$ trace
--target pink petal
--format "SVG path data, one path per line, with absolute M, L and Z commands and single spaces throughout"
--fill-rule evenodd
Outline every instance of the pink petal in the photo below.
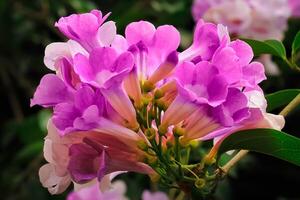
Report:
M 137 22 L 133 22 L 128 25 L 127 26 L 125 30 L 125 36 L 129 44 L 130 45 L 135 44 L 141 41 L 147 44 L 150 44 L 154 35 L 155 31 L 155 29 L 154 25 L 149 22 L 145 21 L 141 21 Z

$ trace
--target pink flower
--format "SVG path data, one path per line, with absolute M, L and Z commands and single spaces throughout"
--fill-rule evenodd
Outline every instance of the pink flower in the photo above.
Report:
M 210 1 L 204 0 L 194 0 L 192 10 L 195 21 L 201 18 L 205 20 L 210 21 L 216 23 L 221 23 L 229 28 L 230 33 L 236 34 L 241 36 L 264 40 L 272 38 L 275 39 L 282 39 L 283 34 L 287 27 L 287 20 L 290 16 L 290 12 L 287 0 L 275 0 L 271 1 L 257 0 L 235 0 L 231 1 L 221 0 L 214 0 Z M 291 2 L 290 4 L 296 5 Z
M 116 34 L 116 28 L 114 22 L 108 22 L 104 24 L 103 23 L 108 17 L 111 14 L 109 13 L 103 17 L 101 11 L 93 10 L 89 13 L 79 14 L 73 14 L 67 17 L 63 17 L 59 19 L 59 20 L 55 25 L 64 35 L 70 39 L 74 40 L 78 42 L 88 51 L 95 47 L 102 46 L 106 46 L 111 44 Z
M 253 55 L 251 47 L 245 42 L 238 40 L 230 42 L 225 32 L 220 31 L 222 27 L 211 24 L 206 24 L 201 21 L 199 21 L 195 33 L 199 38 L 198 43 L 205 46 L 195 48 L 192 50 L 187 50 L 179 55 L 184 54 L 184 58 L 192 58 L 192 62 L 183 61 L 177 68 L 172 77 L 176 79 L 178 93 L 175 99 L 170 105 L 164 114 L 161 127 L 165 128 L 171 125 L 178 125 L 185 129 L 185 133 L 182 138 L 182 142 L 201 138 L 213 132 L 226 127 L 233 127 L 250 117 L 251 110 L 248 104 L 248 100 L 244 90 L 259 90 L 258 84 L 265 79 L 264 70 L 263 65 L 257 62 L 251 62 Z M 211 54 L 204 60 L 202 58 L 202 50 L 206 48 L 206 54 L 208 51 L 207 47 L 214 47 L 209 49 Z M 207 36 L 202 33 L 209 33 L 215 37 L 215 40 L 205 40 Z M 200 42 L 205 41 L 205 43 Z
M 167 200 L 169 199 L 167 195 L 164 193 L 159 191 L 157 192 L 151 192 L 147 190 L 145 190 L 142 195 L 142 200 Z
M 288 0 L 288 1 L 292 14 L 293 17 L 300 17 L 300 2 L 297 0 Z
M 234 126 L 225 128 L 222 128 L 207 135 L 202 138 L 204 140 L 215 138 L 217 142 L 218 141 L 233 133 L 238 131 L 243 130 L 258 128 L 270 128 L 278 130 L 280 130 L 284 127 L 285 121 L 283 116 L 271 114 L 266 112 L 267 103 L 262 91 L 256 90 L 249 90 L 245 92 L 245 94 L 248 99 L 248 105 L 250 113 L 250 116 Z
M 97 177 L 100 182 L 106 174 L 118 171 L 134 171 L 142 173 L 153 173 L 152 169 L 147 165 L 140 162 L 144 158 L 144 153 L 137 148 L 137 142 L 144 139 L 128 129 L 115 124 L 107 120 L 103 119 L 98 123 L 101 123 L 103 128 L 101 128 L 84 132 L 76 132 L 60 137 L 57 129 L 50 119 L 48 126 L 48 134 L 45 139 L 44 148 L 44 156 L 49 163 L 43 166 L 40 170 L 40 179 L 44 187 L 47 187 L 51 193 L 59 193 L 64 191 L 72 181 L 79 183 L 85 183 Z
M 167 77 L 174 69 L 178 62 L 178 56 L 176 51 L 179 45 L 180 41 L 180 35 L 176 28 L 170 25 L 166 25 L 160 26 L 156 28 L 150 22 L 144 21 L 130 23 L 126 28 L 125 33 L 125 37 L 127 41 L 129 46 L 130 46 L 128 50 L 133 53 L 135 60 L 135 69 L 125 82 L 125 86 L 126 90 L 130 96 L 134 99 L 137 105 L 139 105 L 141 96 L 140 91 L 140 82 L 143 83 L 147 80 L 152 84 L 155 84 Z
M 71 193 L 67 196 L 67 200 L 125 200 L 129 199 L 125 196 L 126 188 L 126 186 L 124 182 L 119 180 L 116 180 L 108 187 L 105 190 L 101 189 L 101 183 L 95 182 L 89 183 L 88 185 L 84 185 L 77 189 L 75 187 L 75 191 Z M 142 200 L 167 200 L 169 199 L 167 195 L 165 193 L 161 192 L 151 192 L 147 190 L 145 190 L 142 195 Z
M 138 127 L 136 120 L 136 114 L 133 106 L 129 98 L 126 94 L 122 86 L 122 83 L 125 77 L 129 74 L 132 69 L 134 65 L 134 60 L 132 54 L 128 52 L 125 52 L 119 55 L 114 48 L 108 47 L 100 47 L 92 50 L 88 58 L 81 54 L 76 54 L 74 58 L 74 70 L 79 76 L 82 82 L 90 84 L 100 89 L 102 93 L 112 106 L 123 118 L 127 120 L 130 127 L 134 128 Z
M 115 181 L 106 191 L 102 191 L 100 190 L 100 186 L 98 182 L 96 182 L 87 186 L 83 187 L 80 189 L 71 193 L 67 196 L 67 200 L 125 200 L 129 199 L 125 197 L 126 187 L 125 183 L 121 181 Z

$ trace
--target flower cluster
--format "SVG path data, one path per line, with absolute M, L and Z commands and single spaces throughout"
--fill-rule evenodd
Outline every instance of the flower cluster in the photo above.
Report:
M 280 130 L 284 123 L 283 117 L 266 113 L 266 102 L 262 91 L 258 84 L 265 79 L 263 64 L 253 61 L 253 52 L 249 45 L 239 40 L 231 41 L 226 28 L 221 25 L 217 25 L 199 20 L 195 29 L 193 43 L 185 50 L 179 53 L 180 34 L 174 26 L 166 25 L 157 27 L 146 21 L 131 22 L 126 28 L 124 36 L 117 34 L 115 23 L 111 21 L 105 22 L 109 15 L 103 16 L 100 11 L 94 10 L 89 13 L 71 15 L 60 19 L 55 25 L 69 40 L 65 42 L 52 43 L 46 47 L 44 64 L 56 73 L 44 75 L 31 101 L 31 106 L 36 105 L 53 108 L 53 114 L 48 124 L 48 133 L 44 145 L 44 156 L 48 163 L 41 168 L 39 173 L 42 184 L 53 194 L 62 193 L 72 181 L 77 184 L 86 184 L 97 178 L 99 182 L 109 178 L 112 173 L 120 171 L 131 171 L 148 174 L 155 180 L 158 176 L 167 185 L 191 174 L 186 174 L 176 167 L 181 161 L 179 151 L 195 140 L 221 139 L 238 130 L 253 128 L 273 127 Z M 190 182 L 198 179 L 189 178 Z M 175 170 L 180 170 L 179 175 Z
M 288 0 L 288 1 L 292 14 L 293 17 L 300 17 L 300 1 L 296 0 Z
M 81 185 L 75 184 L 75 191 L 70 193 L 67 197 L 67 200 L 128 200 L 128 199 L 125 194 L 126 192 L 126 184 L 122 181 L 119 180 L 115 181 L 111 184 L 110 181 L 104 180 L 100 182 L 100 183 L 95 180 L 94 180 L 89 183 Z M 142 194 L 142 200 L 169 200 L 168 196 L 164 193 L 159 191 L 155 192 L 151 192 L 147 190 L 145 190 Z M 111 174 L 109 178 L 110 179 L 115 178 L 113 177 L 117 174 Z
M 231 33 L 243 36 L 244 37 L 259 39 L 263 40 L 272 38 L 281 40 L 287 27 L 287 20 L 291 14 L 291 10 L 288 0 L 274 0 L 270 1 L 258 0 L 231 0 L 233 1 L 225 0 L 195 0 L 192 9 L 192 13 L 195 20 L 201 18 L 210 21 L 227 25 Z M 294 1 L 290 1 L 290 5 L 295 5 Z

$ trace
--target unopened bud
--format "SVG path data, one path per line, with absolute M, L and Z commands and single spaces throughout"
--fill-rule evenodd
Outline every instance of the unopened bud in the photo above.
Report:
M 154 165 L 157 161 L 157 157 L 153 156 L 149 156 L 151 155 L 147 156 L 147 163 L 151 165 Z
M 148 147 L 147 143 L 143 140 L 139 140 L 137 143 L 138 148 L 142 150 L 143 151 L 147 151 Z
M 160 179 L 160 175 L 157 173 L 152 173 L 154 174 L 150 174 L 149 176 L 151 180 L 153 183 L 157 183 Z
M 145 92 L 149 92 L 155 88 L 155 85 L 152 83 L 148 81 L 145 81 L 142 87 L 143 91 Z
M 155 138 L 156 134 L 156 130 L 154 128 L 150 128 L 145 131 L 145 136 L 146 136 L 148 140 L 153 140 Z
M 195 149 L 196 148 L 199 146 L 200 142 L 201 141 L 195 140 L 191 140 L 189 143 L 190 146 Z
M 164 101 L 160 100 L 157 100 L 156 103 L 158 107 L 159 109 L 160 107 L 160 109 L 165 111 L 167 108 L 167 106 Z
M 179 137 L 184 135 L 185 131 L 184 129 L 178 126 L 175 126 L 173 129 L 173 133 L 175 137 Z
M 180 145 L 184 147 L 188 146 L 189 144 L 189 140 L 188 139 L 184 137 L 180 137 L 179 140 Z
M 200 178 L 196 180 L 194 184 L 196 188 L 201 189 L 205 186 L 206 182 L 205 179 Z
M 217 160 L 213 157 L 206 156 L 204 159 L 206 160 L 204 160 L 206 165 L 211 165 L 215 163 L 216 161 Z
M 158 89 L 157 89 L 154 94 L 154 98 L 157 99 L 158 99 L 164 96 L 164 94 L 162 90 Z
M 158 129 L 159 134 L 161 135 L 165 135 L 168 131 L 168 127 L 164 125 L 160 125 Z

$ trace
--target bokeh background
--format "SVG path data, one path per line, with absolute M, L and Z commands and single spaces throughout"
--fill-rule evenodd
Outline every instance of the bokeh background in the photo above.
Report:
M 53 25 L 59 17 L 74 13 L 85 12 L 96 8 L 101 9 L 104 13 L 112 12 L 110 19 L 116 21 L 119 33 L 123 33 L 126 24 L 136 20 L 148 20 L 156 25 L 171 24 L 177 27 L 182 35 L 181 47 L 187 47 L 191 42 L 194 23 L 190 12 L 192 0 L 47 0 L 0 0 L 0 109 L 0 185 L 1 199 L 10 200 L 37 199 L 41 200 L 52 199 L 65 199 L 65 195 L 53 196 L 49 195 L 47 190 L 42 187 L 38 179 L 38 169 L 45 162 L 42 155 L 43 139 L 46 134 L 46 123 L 52 111 L 36 107 L 30 108 L 29 103 L 35 89 L 41 77 L 49 71 L 43 64 L 44 49 L 48 43 L 65 40 Z M 267 156 L 251 153 L 231 172 L 230 176 L 220 183 L 214 199 L 225 200 L 245 200 L 249 199 L 282 200 L 300 200 L 300 168 L 279 160 L 274 159 Z M 300 88 L 300 73 L 291 70 L 279 60 L 275 60 L 279 65 L 281 72 L 281 76 L 271 77 L 261 85 L 267 94 L 284 88 Z M 143 189 L 152 187 L 147 177 L 130 173 L 120 176 L 128 185 L 128 196 L 133 200 L 138 199 Z M 300 111 L 295 111 L 288 117 L 284 131 L 300 137 Z M 289 19 L 289 28 L 285 35 L 284 43 L 289 51 L 293 38 L 300 27 L 300 19 Z

